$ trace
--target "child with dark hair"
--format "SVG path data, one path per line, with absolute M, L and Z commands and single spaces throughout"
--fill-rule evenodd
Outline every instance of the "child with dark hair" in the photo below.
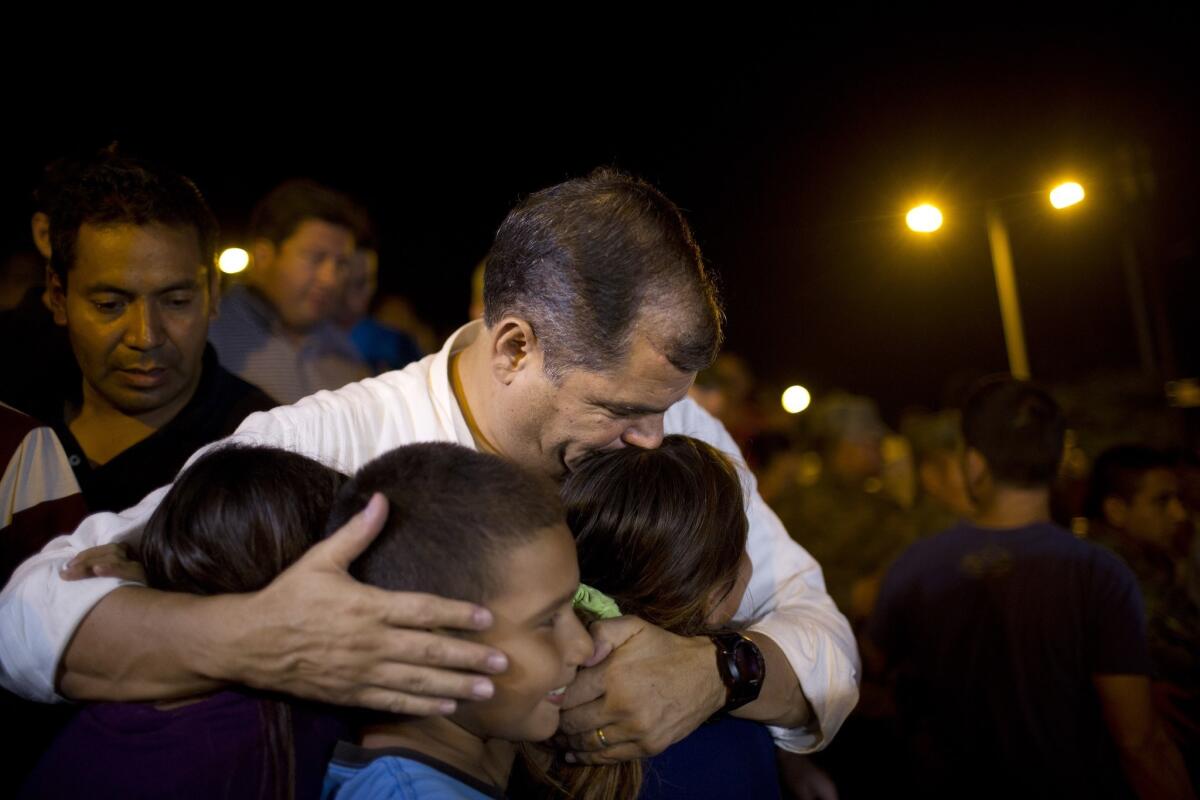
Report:
M 425 592 L 488 605 L 495 622 L 486 632 L 466 635 L 504 651 L 510 661 L 508 670 L 495 678 L 495 695 L 459 706 L 449 716 L 421 718 L 374 714 L 366 715 L 355 744 L 339 743 L 326 777 L 325 798 L 502 798 L 520 743 L 547 740 L 558 729 L 560 705 L 578 667 L 593 654 L 593 642 L 571 607 L 580 583 L 575 546 L 553 483 L 502 459 L 451 444 L 429 443 L 398 448 L 365 465 L 343 488 L 326 527 L 334 532 L 379 492 L 389 501 L 389 513 L 384 529 L 350 569 L 356 579 L 384 589 Z
M 600 453 L 588 459 L 567 477 L 561 492 L 579 555 L 581 580 L 615 600 L 620 612 L 636 616 L 676 634 L 690 636 L 719 634 L 727 630 L 743 599 L 753 569 L 745 552 L 748 526 L 738 472 L 725 455 L 702 441 L 672 434 L 656 449 L 624 448 Z M 762 797 L 779 795 L 773 742 L 764 725 L 725 716 L 701 728 L 646 763 L 646 771 L 638 760 L 597 767 L 554 764 L 548 776 L 567 797 L 614 800 L 639 796 L 717 797 L 730 796 Z
M 150 798 L 318 797 L 323 767 L 343 726 L 330 710 L 241 688 L 231 688 L 208 695 L 153 703 L 100 703 L 85 707 L 62 732 L 34 770 L 21 794 L 28 797 Z M 317 541 L 344 476 L 304 456 L 272 448 L 235 446 L 213 450 L 190 466 L 174 484 L 144 529 L 138 549 L 148 587 L 204 595 L 251 592 L 262 589 Z

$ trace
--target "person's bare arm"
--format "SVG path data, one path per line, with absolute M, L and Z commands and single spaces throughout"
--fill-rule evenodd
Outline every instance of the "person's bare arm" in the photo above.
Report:
M 58 686 L 64 696 L 87 700 L 157 700 L 184 697 L 232 682 L 321 701 L 410 714 L 448 713 L 456 700 L 489 697 L 494 688 L 485 674 L 499 672 L 508 666 L 504 655 L 494 649 L 431 631 L 435 629 L 479 630 L 490 624 L 490 613 L 475 605 L 419 594 L 390 592 L 357 583 L 347 569 L 381 529 L 387 505 L 377 495 L 363 512 L 327 540 L 321 542 L 262 591 L 248 594 L 199 597 L 128 586 L 111 592 L 82 620 L 59 665 Z
M 1182 756 L 1157 718 L 1152 703 L 1149 677 L 1139 675 L 1094 675 L 1092 679 L 1099 696 L 1106 725 L 1118 749 L 1125 774 L 1139 798 L 1187 799 L 1195 797 Z

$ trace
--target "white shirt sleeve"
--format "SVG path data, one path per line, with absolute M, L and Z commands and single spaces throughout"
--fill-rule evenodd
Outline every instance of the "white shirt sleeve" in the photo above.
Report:
M 170 487 L 165 486 L 149 494 L 137 506 L 120 513 L 99 513 L 86 518 L 73 534 L 52 540 L 43 550 L 20 565 L 0 596 L 0 685 L 24 698 L 44 702 L 63 701 L 54 686 L 58 665 L 77 627 L 90 610 L 123 582 L 112 578 L 93 578 L 64 582 L 58 572 L 82 550 L 116 541 L 134 541 Z M 189 465 L 211 448 L 234 442 L 275 446 L 305 455 L 348 474 L 383 451 L 412 441 L 450 439 L 437 418 L 426 386 L 429 370 L 428 362 L 420 362 L 399 373 L 351 384 L 335 392 L 322 391 L 291 405 L 251 414 L 231 437 L 204 447 L 188 460 Z
M 28 699 L 43 702 L 63 701 L 54 688 L 57 666 L 77 627 L 90 610 L 111 591 L 127 582 L 112 578 L 91 578 L 67 582 L 60 577 L 60 570 L 80 552 L 92 547 L 135 538 L 169 487 L 164 487 L 151 493 L 133 508 L 118 514 L 105 512 L 87 517 L 73 534 L 56 538 L 18 567 L 0 597 L 0 686 Z
M 785 653 L 814 712 L 816 722 L 809 727 L 794 729 L 770 727 L 778 747 L 793 752 L 810 752 L 824 747 L 832 738 L 858 701 L 859 655 L 851 627 L 827 593 L 820 566 L 788 533 L 757 491 L 757 481 L 746 466 L 739 449 L 722 424 L 688 398 L 669 409 L 664 424 L 666 432 L 688 435 L 706 441 L 729 455 L 738 466 L 747 500 L 749 531 L 747 549 L 755 570 L 735 620 L 744 624 L 750 621 L 749 630 L 769 637 Z

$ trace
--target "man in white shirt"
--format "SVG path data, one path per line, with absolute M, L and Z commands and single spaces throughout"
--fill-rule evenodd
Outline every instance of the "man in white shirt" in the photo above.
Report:
M 488 260 L 484 319 L 458 331 L 440 352 L 406 368 L 250 417 L 232 438 L 283 446 L 349 472 L 386 450 L 414 441 L 451 441 L 500 454 L 557 477 L 594 451 L 623 446 L 657 447 L 666 431 L 703 438 L 741 461 L 736 446 L 718 422 L 685 397 L 696 372 L 714 358 L 721 342 L 721 311 L 691 233 L 676 206 L 644 182 L 605 170 L 537 193 L 518 206 L 502 224 Z M 97 515 L 26 563 L 0 598 L 0 624 L 7 633 L 0 647 L 0 680 L 25 696 L 120 699 L 180 697 L 229 681 L 349 705 L 407 713 L 443 713 L 458 699 L 489 696 L 493 686 L 483 675 L 505 669 L 503 654 L 428 630 L 487 626 L 487 611 L 453 601 L 374 590 L 352 581 L 345 569 L 380 527 L 378 502 L 256 595 L 208 598 L 167 595 L 107 578 L 65 582 L 56 573 L 84 548 L 135 536 L 165 492 L 161 489 L 122 515 Z M 744 469 L 754 575 L 739 613 L 766 668 L 757 697 L 732 713 L 771 724 L 779 746 L 802 753 L 825 745 L 857 701 L 858 654 L 848 625 L 826 593 L 818 565 L 792 540 L 756 492 L 753 477 Z M 594 624 L 598 664 L 581 672 L 564 705 L 563 725 L 576 760 L 602 762 L 657 753 L 733 702 L 710 639 L 678 637 L 630 617 Z

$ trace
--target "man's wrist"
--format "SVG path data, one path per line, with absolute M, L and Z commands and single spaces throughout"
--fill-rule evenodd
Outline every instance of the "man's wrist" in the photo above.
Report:
M 765 681 L 766 665 L 764 656 L 757 644 L 751 639 L 736 631 L 728 630 L 709 635 L 716 649 L 716 662 L 718 674 L 726 691 L 725 701 L 717 713 L 721 716 L 756 701 L 761 693 Z
M 702 692 L 701 696 L 704 700 L 702 706 L 705 719 L 719 713 L 725 706 L 728 692 L 720 674 L 717 661 L 718 653 L 717 647 L 711 638 L 704 636 L 696 636 L 690 640 L 697 649 L 702 665 L 700 672 L 703 679 Z
M 250 675 L 240 656 L 244 650 L 236 644 L 236 636 L 231 635 L 231 627 L 249 616 L 249 599 L 255 595 L 229 594 L 199 598 L 189 611 L 190 623 L 179 646 L 185 650 L 185 660 L 198 675 L 209 680 L 226 683 L 256 684 L 254 676 Z

